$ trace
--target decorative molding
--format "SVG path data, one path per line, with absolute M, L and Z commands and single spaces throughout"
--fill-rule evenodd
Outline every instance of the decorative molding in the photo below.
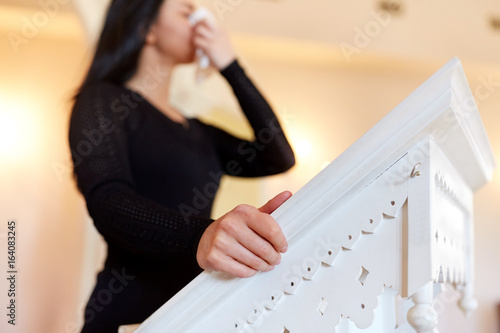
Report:
M 453 59 L 279 208 L 272 215 L 280 224 L 289 243 L 289 250 L 272 272 L 260 273 L 249 279 L 237 279 L 221 273 L 204 272 L 176 295 L 140 326 L 136 333 L 187 332 L 333 332 L 341 317 L 348 317 L 360 328 L 370 327 L 374 319 L 374 311 L 385 285 L 415 297 L 418 307 L 409 314 L 414 326 L 423 331 L 428 326 L 417 324 L 422 314 L 431 318 L 426 324 L 434 325 L 434 317 L 429 310 L 425 286 L 434 281 L 431 269 L 439 251 L 434 251 L 431 233 L 438 217 L 448 223 L 454 216 L 436 214 L 435 199 L 430 165 L 441 158 L 431 152 L 433 136 L 437 133 L 446 138 L 437 145 L 458 178 L 471 193 L 487 182 L 494 167 L 491 150 L 477 110 L 465 102 L 472 97 L 459 61 Z M 438 176 L 438 182 L 445 190 L 442 203 L 450 202 L 454 192 Z M 471 307 L 472 288 L 464 296 L 463 306 L 467 309 Z M 449 203 L 444 208 L 455 214 L 461 210 Z M 463 229 L 464 237 L 471 237 L 472 230 Z M 441 260 L 455 260 L 452 256 L 443 256 Z M 443 262 L 445 268 L 456 264 Z M 472 270 L 472 263 L 467 263 L 465 268 Z M 416 162 L 422 163 L 418 169 L 414 169 Z M 393 326 L 381 331 L 392 331 Z M 467 104 L 469 109 L 460 109 Z
M 468 250 L 467 237 L 465 233 L 466 225 L 470 219 L 471 214 L 465 201 L 459 194 L 460 193 L 452 183 L 450 177 L 445 176 L 443 171 L 437 171 L 434 177 L 434 181 L 437 189 L 442 195 L 436 198 L 436 203 L 439 203 L 442 209 L 447 209 L 449 215 L 454 214 L 454 219 L 453 223 L 443 223 L 439 218 L 434 225 L 432 240 L 435 242 L 435 250 L 439 260 L 445 262 L 446 264 L 435 265 L 436 275 L 434 282 L 441 283 L 452 283 L 462 285 L 466 283 L 466 268 L 465 259 L 467 255 L 466 252 Z M 450 203 L 452 207 L 445 208 L 446 202 Z M 455 214 L 453 210 L 457 211 Z
M 458 304 L 461 309 L 466 315 L 468 318 L 471 314 L 473 310 L 474 311 L 478 307 L 478 303 L 476 299 L 474 298 L 473 293 L 473 288 L 472 284 L 467 284 L 462 290 L 462 298 L 460 299 Z
M 449 179 L 443 175 L 441 171 L 436 172 L 434 179 L 436 187 L 458 207 L 464 214 L 464 215 L 468 216 L 470 212 L 467 208 L 467 206 L 464 201 L 460 196 L 458 191 L 454 189 Z

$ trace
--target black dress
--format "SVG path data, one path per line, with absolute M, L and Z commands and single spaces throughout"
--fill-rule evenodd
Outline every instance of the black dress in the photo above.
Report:
M 224 131 L 195 119 L 188 119 L 188 126 L 173 122 L 139 95 L 121 86 L 106 82 L 92 84 L 82 91 L 75 104 L 71 118 L 69 137 L 77 184 L 86 201 L 88 210 L 98 231 L 102 234 L 108 245 L 108 253 L 103 270 L 98 274 L 96 286 L 85 309 L 85 324 L 82 332 L 116 332 L 119 325 L 142 322 L 202 271 L 196 260 L 197 245 L 206 227 L 213 221 L 210 217 L 213 201 L 223 174 L 247 177 L 265 176 L 284 172 L 294 165 L 293 152 L 271 108 L 236 60 L 220 72 L 231 86 L 246 116 L 254 130 L 255 141 L 249 142 L 233 136 Z

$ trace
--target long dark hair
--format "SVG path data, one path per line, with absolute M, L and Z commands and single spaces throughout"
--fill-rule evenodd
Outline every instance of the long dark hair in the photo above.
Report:
M 112 0 L 107 12 L 106 19 L 96 49 L 93 59 L 87 74 L 82 84 L 76 92 L 75 99 L 77 99 L 80 93 L 89 85 L 96 82 L 107 81 L 118 84 L 122 84 L 132 77 L 137 68 L 138 59 L 148 31 L 152 23 L 156 20 L 160 7 L 165 0 Z

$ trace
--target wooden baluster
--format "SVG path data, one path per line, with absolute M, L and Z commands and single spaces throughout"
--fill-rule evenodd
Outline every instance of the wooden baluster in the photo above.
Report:
M 430 283 L 423 287 L 417 292 L 412 296 L 412 301 L 416 304 L 408 312 L 407 317 L 409 324 L 419 333 L 427 333 L 432 332 L 436 327 L 438 323 L 438 316 L 436 312 L 432 307 L 433 297 L 433 283 Z
M 465 314 L 468 318 L 470 315 L 478 306 L 477 300 L 473 297 L 473 288 L 472 283 L 468 283 L 462 290 L 462 296 L 458 304 L 461 309 Z

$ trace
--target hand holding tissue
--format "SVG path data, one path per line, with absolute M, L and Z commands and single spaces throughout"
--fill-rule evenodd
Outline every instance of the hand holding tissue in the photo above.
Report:
M 197 63 L 196 76 L 196 82 L 201 83 L 211 72 L 209 68 L 210 64 L 210 58 L 205 54 L 201 48 L 196 48 L 196 59 Z M 207 9 L 203 7 L 200 7 L 189 16 L 189 22 L 191 26 L 193 26 L 200 21 L 205 19 L 210 21 L 210 22 L 215 24 L 215 18 L 211 12 Z
M 215 19 L 212 13 L 207 9 L 203 7 L 200 7 L 189 16 L 189 23 L 193 26 L 200 21 L 205 19 L 209 20 L 215 24 Z M 199 62 L 198 65 L 203 69 L 207 68 L 211 64 L 209 59 L 199 47 L 196 51 L 196 54 Z
M 216 19 L 208 9 L 202 7 L 190 14 L 189 22 L 194 28 L 194 42 L 196 49 L 196 62 L 197 66 L 196 73 L 197 81 L 200 82 L 212 72 L 216 69 L 221 70 L 233 62 L 236 58 L 234 50 L 231 44 L 230 38 L 228 33 L 218 25 Z

